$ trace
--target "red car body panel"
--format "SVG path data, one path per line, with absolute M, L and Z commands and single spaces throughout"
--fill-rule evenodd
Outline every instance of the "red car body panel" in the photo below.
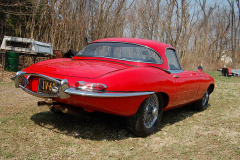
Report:
M 70 59 L 66 59 L 64 58 L 62 59 L 58 59 L 50 61 L 47 62 L 49 63 L 39 63 L 35 64 L 35 67 L 30 68 L 29 71 L 34 72 L 49 73 L 53 73 L 57 75 L 63 75 L 63 74 L 68 76 L 86 78 L 92 79 L 93 78 L 99 77 L 110 72 L 113 72 L 118 70 L 127 69 L 126 65 L 116 64 L 118 63 L 113 64 L 106 61 L 92 60 L 84 60 L 80 61 L 76 60 L 74 61 Z
M 138 44 L 150 48 L 155 51 L 161 56 L 163 63 L 161 64 L 137 62 L 101 57 L 73 57 L 73 59 L 57 59 L 40 62 L 29 67 L 22 71 L 27 74 L 30 73 L 39 74 L 61 80 L 66 79 L 68 82 L 69 88 L 74 88 L 77 81 L 82 81 L 94 83 L 100 83 L 106 85 L 107 87 L 104 93 L 139 93 L 144 92 L 161 93 L 165 95 L 166 106 L 164 106 L 164 110 L 166 110 L 177 107 L 200 100 L 210 85 L 214 85 L 214 79 L 207 74 L 201 71 L 184 71 L 177 73 L 170 73 L 169 66 L 165 52 L 167 48 L 175 49 L 169 45 L 155 41 L 131 38 L 109 38 L 95 41 L 91 43 L 106 42 L 118 42 Z M 69 105 L 82 108 L 86 110 L 90 110 L 108 113 L 123 116 L 131 116 L 136 113 L 140 105 L 149 95 L 144 95 L 124 97 L 100 97 L 82 96 L 72 94 L 67 98 L 52 97 L 54 100 L 63 104 Z M 27 87 L 27 88 L 35 93 L 38 93 L 39 81 L 38 77 L 32 76 L 29 80 L 30 82 Z

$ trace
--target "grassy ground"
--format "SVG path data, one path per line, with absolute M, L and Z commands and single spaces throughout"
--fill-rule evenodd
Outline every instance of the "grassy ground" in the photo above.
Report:
M 164 112 L 162 122 L 161 130 L 154 134 L 146 138 L 136 138 L 127 131 L 122 117 L 104 116 L 104 118 L 95 120 L 79 116 L 57 115 L 49 111 L 47 107 L 37 107 L 37 101 L 41 99 L 29 95 L 20 89 L 14 89 L 14 82 L 0 83 L 0 159 L 110 159 L 209 159 L 240 159 L 240 107 L 239 103 L 240 87 L 240 78 L 232 77 L 233 78 L 219 76 L 218 72 L 209 72 L 216 79 L 216 88 L 210 98 L 209 107 L 206 111 L 201 112 L 197 112 L 188 107 L 184 107 Z

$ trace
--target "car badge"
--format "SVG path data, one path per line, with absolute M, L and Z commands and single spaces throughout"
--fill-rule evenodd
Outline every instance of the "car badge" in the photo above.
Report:
M 29 83 L 28 79 L 24 77 L 22 82 L 24 87 L 26 87 L 28 84 Z

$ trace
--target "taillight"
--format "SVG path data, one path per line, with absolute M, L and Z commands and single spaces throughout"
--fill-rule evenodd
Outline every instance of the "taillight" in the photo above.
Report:
M 76 83 L 75 81 L 75 87 L 78 89 L 88 91 L 95 91 L 99 92 L 100 91 L 104 91 L 107 87 L 106 85 L 99 83 L 94 83 L 81 81 L 77 81 Z

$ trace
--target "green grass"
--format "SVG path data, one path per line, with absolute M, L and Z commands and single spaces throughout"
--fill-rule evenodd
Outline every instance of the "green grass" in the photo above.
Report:
M 214 91 L 210 97 L 209 108 L 202 112 L 197 112 L 190 107 L 192 106 L 187 106 L 164 112 L 160 130 L 151 136 L 144 138 L 139 138 L 135 137 L 129 133 L 122 117 L 110 116 L 103 116 L 99 119 L 95 120 L 80 116 L 57 115 L 49 111 L 47 107 L 37 107 L 37 101 L 42 100 L 29 95 L 20 89 L 16 89 L 13 82 L 7 83 L 0 83 L 0 159 L 240 159 L 240 106 L 238 102 L 240 93 L 240 78 L 236 77 L 227 77 L 219 76 L 221 72 L 207 72 L 213 76 L 216 82 L 216 86 Z

